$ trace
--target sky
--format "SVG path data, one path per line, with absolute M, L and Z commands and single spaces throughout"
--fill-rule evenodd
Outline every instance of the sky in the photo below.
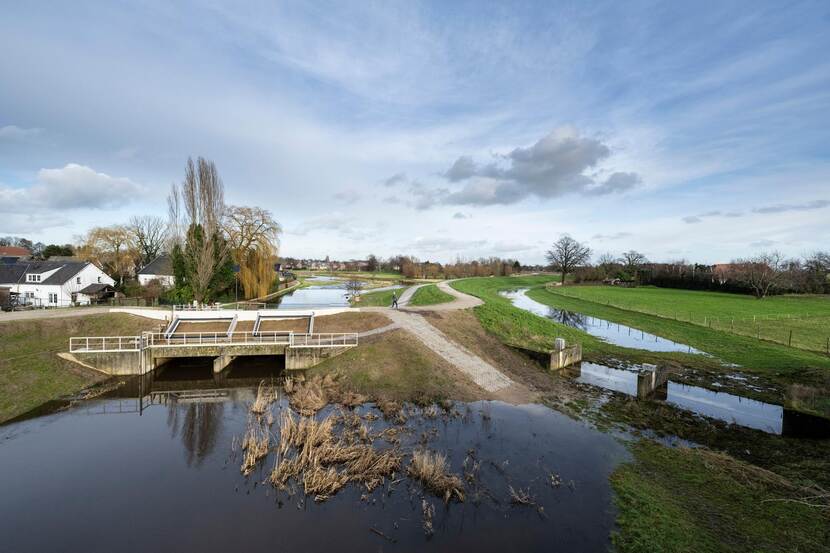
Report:
M 408 254 L 433 262 L 496 255 L 541 264 L 552 242 L 567 233 L 599 253 L 637 249 L 654 261 L 685 260 L 716 263 L 775 249 L 794 257 L 830 247 L 830 10 L 828 2 L 463 2 L 167 2 L 20 2 L 0 1 L 0 235 L 18 235 L 46 243 L 69 243 L 93 226 L 123 223 L 133 215 L 165 215 L 170 184 L 181 181 L 188 156 L 213 159 L 224 182 L 227 204 L 267 207 L 283 226 L 282 255 L 341 259 Z

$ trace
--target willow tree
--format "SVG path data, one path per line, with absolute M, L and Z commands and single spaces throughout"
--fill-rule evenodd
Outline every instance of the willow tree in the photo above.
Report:
M 239 278 L 246 300 L 264 296 L 268 294 L 275 279 L 274 262 L 278 254 L 281 228 L 268 210 L 257 207 L 231 206 L 225 211 L 224 228 L 231 250 L 233 258 L 239 266 Z

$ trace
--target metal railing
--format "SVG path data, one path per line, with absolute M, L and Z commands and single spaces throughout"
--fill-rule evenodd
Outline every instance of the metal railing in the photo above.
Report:
M 309 334 L 284 331 L 280 332 L 260 332 L 234 332 L 230 333 L 218 332 L 184 333 L 175 333 L 168 335 L 161 333 L 144 333 L 144 342 L 147 347 L 186 346 L 225 345 L 252 345 L 269 344 L 295 346 L 313 347 L 358 346 L 358 333 L 317 333 Z
M 140 336 L 86 337 L 70 337 L 70 353 L 97 352 L 137 352 L 146 347 L 170 347 L 193 346 L 230 345 L 285 345 L 291 347 L 345 347 L 358 345 L 358 333 L 296 333 L 284 332 L 234 332 L 229 334 L 220 332 L 182 333 L 167 334 L 155 332 L 147 332 Z
M 141 351 L 141 336 L 106 336 L 104 337 L 74 337 L 70 338 L 70 353 L 87 352 L 114 352 L 137 351 Z
M 194 305 L 190 304 L 176 304 L 171 306 L 173 311 L 217 311 L 222 309 L 222 305 L 218 304 Z
M 316 347 L 358 346 L 358 333 L 294 333 L 292 336 L 291 346 Z

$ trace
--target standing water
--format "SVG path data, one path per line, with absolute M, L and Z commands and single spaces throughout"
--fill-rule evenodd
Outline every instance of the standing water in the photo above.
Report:
M 248 478 L 241 475 L 239 446 L 255 391 L 250 385 L 259 373 L 238 362 L 221 381 L 214 380 L 210 366 L 172 366 L 156 377 L 132 383 L 100 399 L 79 402 L 68 410 L 0 427 L 0 471 L 4 475 L 0 506 L 0 533 L 5 551 L 186 551 L 415 551 L 551 551 L 552 544 L 564 551 L 606 551 L 614 517 L 608 476 L 626 455 L 623 447 L 612 438 L 540 405 L 514 407 L 498 402 L 457 403 L 449 416 L 436 409 L 408 408 L 408 420 L 399 435 L 404 456 L 400 473 L 369 493 L 359 484 L 351 484 L 320 504 L 302 494 L 302 484 L 293 482 L 294 496 L 274 488 L 266 481 L 276 459 L 273 451 Z M 465 502 L 448 504 L 424 491 L 421 484 L 406 477 L 411 452 L 421 447 L 446 453 L 451 470 L 462 477 L 466 466 L 479 465 L 465 481 Z M 375 435 L 391 425 L 371 403 L 355 408 Z M 422 526 L 422 498 L 434 507 L 434 535 L 427 537 Z M 519 505 L 510 501 L 510 488 L 527 491 L 534 505 Z M 272 405 L 277 421 L 285 401 Z M 270 426 L 276 443 L 279 426 Z
M 704 353 L 690 346 L 672 341 L 634 328 L 569 310 L 565 310 L 545 305 L 530 298 L 526 295 L 527 289 L 500 292 L 517 307 L 539 316 L 553 320 L 558 323 L 575 328 L 619 346 L 640 349 L 657 352 L 680 352 L 698 354 Z

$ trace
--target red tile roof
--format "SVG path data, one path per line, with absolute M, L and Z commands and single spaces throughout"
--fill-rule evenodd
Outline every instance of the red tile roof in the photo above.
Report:
M 0 246 L 0 256 L 10 256 L 14 257 L 21 256 L 19 257 L 32 255 L 28 249 L 22 247 L 10 246 Z

